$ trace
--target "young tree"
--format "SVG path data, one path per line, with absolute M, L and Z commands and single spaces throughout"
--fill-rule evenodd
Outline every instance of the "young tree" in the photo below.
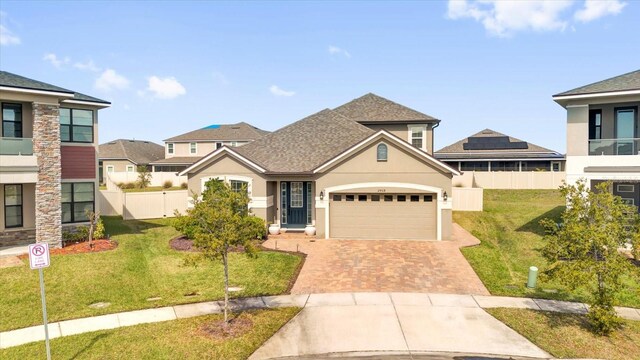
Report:
M 95 247 L 93 242 L 95 234 L 96 236 L 96 231 L 101 232 L 98 228 L 100 221 L 100 213 L 88 210 L 85 211 L 86 215 L 89 222 L 88 235 L 88 240 L 89 248 L 92 249 Z
M 608 334 L 618 326 L 620 321 L 613 306 L 615 294 L 621 289 L 623 276 L 638 276 L 638 271 L 620 249 L 627 248 L 638 249 L 640 235 L 640 223 L 636 208 L 623 202 L 621 198 L 613 195 L 609 189 L 611 182 L 600 183 L 593 192 L 588 188 L 585 180 L 581 180 L 574 185 L 562 185 L 559 190 L 567 198 L 567 208 L 562 215 L 562 224 L 556 224 L 552 219 L 543 219 L 540 224 L 545 228 L 547 244 L 543 250 L 543 255 L 549 260 L 550 265 L 545 274 L 560 281 L 571 289 L 586 287 L 592 295 L 589 312 L 587 316 L 596 333 Z
M 257 254 L 253 241 L 264 236 L 266 229 L 264 221 L 252 215 L 249 210 L 249 198 L 246 188 L 242 191 L 234 192 L 228 184 L 216 179 L 211 179 L 205 185 L 205 189 L 202 194 L 202 200 L 194 198 L 194 207 L 188 210 L 186 215 L 177 217 L 175 224 L 181 224 L 176 228 L 188 228 L 194 241 L 194 246 L 202 251 L 201 256 L 212 261 L 221 261 L 224 269 L 224 286 L 225 290 L 224 313 L 224 322 L 228 324 L 229 274 L 228 270 L 229 252 L 230 248 L 242 248 L 248 257 L 253 257 Z
M 152 175 L 146 165 L 141 165 L 137 167 L 138 175 L 138 177 L 137 184 L 139 188 L 143 189 L 149 186 L 151 182 Z

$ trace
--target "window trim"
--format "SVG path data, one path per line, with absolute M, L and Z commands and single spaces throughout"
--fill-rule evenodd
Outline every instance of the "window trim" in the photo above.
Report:
M 62 136 L 60 136 L 61 143 L 77 143 L 90 144 L 95 141 L 95 114 L 94 110 L 87 109 L 75 108 L 60 107 L 60 110 L 65 109 L 69 110 L 69 124 L 64 124 L 60 123 L 60 132 L 64 126 L 69 127 L 69 140 L 62 140 Z M 74 116 L 74 110 L 87 111 L 91 112 L 91 125 L 75 125 L 73 120 Z M 74 127 L 91 128 L 91 141 L 78 141 L 74 139 Z M 59 120 L 60 122 L 60 115 Z
M 167 143 L 167 154 L 172 154 L 172 156 L 175 152 L 175 144 L 173 143 Z
M 424 151 L 426 151 L 427 147 L 427 125 L 423 124 L 424 125 L 419 125 L 409 124 L 411 125 L 407 125 L 408 129 L 408 143 L 415 148 L 420 149 Z M 420 130 L 420 134 L 421 146 L 419 147 L 413 145 L 414 135 L 414 129 L 416 130 Z M 414 139 L 418 139 L 417 137 Z
M 63 224 L 84 223 L 89 221 L 87 220 L 75 220 L 75 208 L 76 204 L 82 204 L 91 203 L 93 211 L 95 212 L 96 197 L 95 190 L 95 182 L 63 182 L 61 185 L 71 184 L 71 202 L 61 202 L 61 208 L 63 204 L 70 204 L 70 209 L 71 221 L 66 222 L 62 221 L 60 222 Z M 90 201 L 84 201 L 76 202 L 74 198 L 75 198 L 75 184 L 91 184 L 93 188 L 93 201 L 89 202 Z
M 197 154 L 197 142 L 190 142 L 189 145 L 189 152 L 191 155 L 196 154 Z
M 23 113 L 23 108 L 22 104 L 18 103 L 2 103 L 2 106 L 0 116 L 2 117 L 2 121 L 0 123 L 2 129 L 1 133 L 2 137 L 9 137 L 4 134 L 5 128 L 5 123 L 14 123 L 14 130 L 15 128 L 15 124 L 18 123 L 20 124 L 20 136 L 10 136 L 16 138 L 24 138 Z M 4 113 L 5 107 L 19 107 L 20 119 L 19 121 L 11 120 L 5 120 Z
M 4 225 L 5 229 L 20 228 L 24 227 L 24 188 L 22 184 L 4 184 L 3 189 L 3 196 L 4 218 Z M 20 190 L 20 205 L 7 205 L 6 202 L 7 193 L 6 188 L 9 186 L 19 186 Z M 20 225 L 15 225 L 7 226 L 7 208 L 15 208 L 20 207 Z
M 111 173 L 115 172 L 115 166 L 113 165 L 107 165 L 106 167 L 106 171 L 107 173 Z
M 376 150 L 376 156 L 377 162 L 387 162 L 388 160 L 388 147 L 385 143 L 381 143 L 377 145 Z M 384 156 L 381 156 L 381 149 L 384 153 Z
M 130 173 L 135 172 L 135 168 L 134 165 L 126 165 L 126 169 L 125 167 L 126 172 Z

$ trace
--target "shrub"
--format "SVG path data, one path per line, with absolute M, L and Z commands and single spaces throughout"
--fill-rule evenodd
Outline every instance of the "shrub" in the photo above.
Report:
M 180 187 L 182 188 L 180 189 L 188 189 L 188 183 L 186 182 L 182 182 L 184 183 L 181 183 Z
M 265 239 L 267 235 L 267 228 L 266 223 L 262 218 L 255 216 L 251 216 L 249 220 L 251 223 L 255 224 L 255 228 L 257 228 L 261 227 L 262 229 L 262 233 L 256 236 L 257 239 Z M 253 224 L 251 227 L 254 228 Z
M 122 189 L 132 189 L 136 188 L 136 184 L 132 182 L 127 182 L 129 183 L 124 183 Z
M 172 187 L 173 187 L 173 182 L 170 180 L 166 180 L 165 182 L 164 180 L 163 186 L 162 184 L 163 189 L 168 189 Z
M 72 231 L 63 231 L 62 236 L 62 238 L 65 243 L 72 242 L 82 242 L 88 240 L 89 229 L 85 226 L 78 226 Z
M 194 239 L 197 228 L 197 224 L 195 223 L 194 219 L 188 216 L 177 216 L 173 221 L 173 227 L 187 238 L 190 239 Z
M 94 235 L 94 239 L 104 239 L 106 235 L 105 231 L 105 227 L 101 218 L 98 218 L 97 222 L 95 227 L 93 237 Z
M 143 165 L 137 167 L 138 175 L 138 177 L 137 184 L 139 188 L 143 189 L 149 186 L 151 182 L 152 176 L 147 166 Z
M 125 188 L 125 184 L 124 182 L 121 182 L 117 183 L 117 185 L 120 189 L 124 189 Z

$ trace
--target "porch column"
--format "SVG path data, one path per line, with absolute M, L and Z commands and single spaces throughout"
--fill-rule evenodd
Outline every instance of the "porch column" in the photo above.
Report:
M 60 247 L 62 243 L 61 218 L 61 164 L 60 141 L 59 106 L 53 104 L 33 103 L 33 140 L 34 154 L 37 158 L 38 174 L 35 191 L 36 242 L 48 243 L 54 247 Z

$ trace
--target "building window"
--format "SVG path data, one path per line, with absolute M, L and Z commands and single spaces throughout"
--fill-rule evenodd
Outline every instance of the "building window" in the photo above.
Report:
M 342 196 L 338 194 L 334 194 L 332 197 L 333 201 L 342 201 Z
M 377 147 L 377 161 L 380 162 L 386 162 L 388 157 L 388 149 L 386 144 L 379 144 Z
M 3 103 L 2 106 L 2 137 L 22 138 L 23 135 L 22 130 L 22 104 L 11 104 Z
M 11 185 L 4 185 L 4 200 L 5 228 L 23 227 L 23 197 L 22 193 L 23 189 L 21 184 Z
M 424 128 L 422 127 L 412 127 L 410 128 L 411 138 L 411 144 L 415 147 L 421 149 L 425 148 L 424 147 Z
M 371 195 L 371 201 L 374 202 L 379 202 L 380 200 L 380 195 Z
M 174 172 L 172 173 L 180 172 L 186 169 L 186 166 L 178 166 L 170 165 L 168 166 L 154 166 L 154 172 Z
M 95 197 L 94 183 L 62 183 L 62 223 L 71 223 L 88 221 L 87 212 L 93 212 L 95 207 L 94 197 Z
M 424 195 L 423 200 L 425 202 L 432 202 L 433 200 L 433 196 L 431 195 Z
M 358 201 L 365 202 L 367 201 L 367 195 L 358 195 Z
M 230 145 L 230 146 L 235 147 L 239 144 L 238 143 L 234 141 L 232 141 Z
M 346 195 L 345 198 L 345 200 L 349 202 L 353 202 L 355 199 L 355 195 Z
M 172 143 L 168 143 L 167 146 L 167 153 L 170 154 L 174 154 L 174 144 Z
M 551 162 L 551 167 L 553 172 L 557 172 L 561 171 L 561 166 L 560 162 Z
M 303 199 L 303 182 L 291 182 L 291 187 L 290 202 L 291 208 L 302 208 L 304 200 Z
M 387 202 L 392 202 L 393 200 L 393 195 L 384 195 L 384 201 Z
M 465 162 L 461 162 L 461 170 L 464 171 L 488 171 L 488 162 L 484 161 L 463 161 Z
M 215 148 L 217 149 L 221 148 L 223 144 L 220 142 L 216 142 L 215 144 Z
M 406 195 L 398 195 L 397 197 L 397 201 L 400 202 L 405 202 L 406 200 Z
M 93 143 L 93 111 L 91 110 L 60 108 L 60 123 L 61 141 L 66 142 Z
M 238 192 L 238 193 L 243 191 L 248 193 L 248 182 L 236 180 L 231 180 L 229 181 L 232 191 Z
M 281 182 L 281 202 L 282 222 L 283 224 L 287 224 L 288 219 L 287 218 L 287 183 L 285 182 Z
M 598 139 L 602 138 L 601 126 L 602 128 L 602 110 L 598 109 L 599 110 L 589 110 L 589 140 Z
M 616 151 L 616 155 L 635 155 L 639 153 L 638 149 L 634 149 L 634 139 L 637 134 L 637 120 L 636 115 L 637 107 L 629 107 L 625 108 L 615 108 L 615 125 Z
M 107 165 L 106 170 L 107 168 L 107 173 L 111 173 L 114 172 L 114 165 Z
M 418 196 L 420 195 L 411 195 L 410 197 L 410 201 L 413 202 L 419 202 L 420 197 Z
M 126 168 L 126 172 L 133 173 L 131 172 L 135 172 L 135 167 L 132 165 L 127 165 Z
M 191 143 L 190 144 L 190 154 L 197 154 L 197 143 L 193 142 Z
M 492 162 L 491 163 L 491 171 L 498 171 L 496 172 L 505 171 L 519 171 L 519 162 L 515 161 L 494 161 Z
M 617 184 L 617 192 L 635 192 L 635 186 L 632 184 Z

